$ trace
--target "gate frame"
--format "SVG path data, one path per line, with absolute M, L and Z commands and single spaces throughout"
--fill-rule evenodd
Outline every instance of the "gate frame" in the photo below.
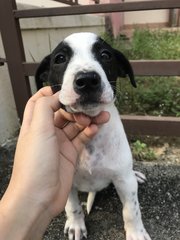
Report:
M 0 61 L 2 65 L 6 61 L 8 66 L 16 106 L 19 118 L 22 121 L 24 109 L 26 103 L 31 95 L 30 82 L 28 77 L 34 75 L 37 67 L 39 63 L 30 63 L 26 62 L 22 36 L 19 21 L 20 18 L 31 18 L 53 16 L 76 15 L 92 13 L 122 12 L 131 11 L 151 10 L 160 9 L 169 9 L 180 8 L 180 0 L 173 0 L 169 1 L 167 0 L 147 1 L 129 2 L 105 4 L 81 5 L 75 5 L 67 7 L 30 9 L 22 10 L 17 10 L 16 1 L 14 0 L 0 0 L 0 27 L 2 39 L 6 56 L 6 60 Z M 121 117 L 127 133 L 130 134 L 153 135 L 180 136 L 180 118 L 176 117 L 164 117 L 142 116 L 132 116 L 122 115 Z M 135 74 L 141 76 L 180 76 L 180 60 L 140 60 L 136 61 L 131 61 Z

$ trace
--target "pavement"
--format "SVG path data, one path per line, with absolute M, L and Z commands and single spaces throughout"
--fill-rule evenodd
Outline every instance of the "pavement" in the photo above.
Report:
M 180 240 L 180 164 L 174 164 L 163 162 L 135 162 L 134 168 L 143 172 L 147 178 L 147 182 L 143 184 L 139 184 L 139 200 L 141 207 L 142 216 L 144 224 L 152 239 L 153 240 Z M 120 201 L 113 186 L 111 184 L 108 188 L 98 193 L 92 210 L 90 214 L 85 216 L 88 233 L 88 240 L 125 240 L 124 234 L 122 214 L 122 206 Z M 0 197 L 3 194 L 7 186 L 11 175 L 15 145 L 16 140 L 0 147 Z M 68 239 L 64 236 L 63 231 L 65 220 L 65 215 L 63 212 L 61 215 L 54 219 L 48 228 L 43 239 L 46 240 L 59 240 Z M 81 192 L 80 197 L 82 203 L 86 201 L 87 194 Z

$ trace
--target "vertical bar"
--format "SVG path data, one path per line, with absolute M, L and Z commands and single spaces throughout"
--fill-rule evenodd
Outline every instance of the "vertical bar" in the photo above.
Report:
M 25 60 L 25 56 L 22 38 L 20 27 L 19 20 L 15 19 L 13 14 L 13 10 L 17 9 L 15 0 L 0 0 L 0 13 L 1 31 L 1 35 L 3 43 L 10 76 L 13 92 L 14 94 L 15 102 L 19 118 L 22 120 L 25 105 L 31 94 L 30 86 L 28 77 L 24 77 L 22 62 L 26 61 Z

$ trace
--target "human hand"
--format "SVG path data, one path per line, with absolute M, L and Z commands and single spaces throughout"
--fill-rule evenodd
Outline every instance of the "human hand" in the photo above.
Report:
M 73 115 L 59 109 L 60 105 L 58 98 L 58 93 L 53 95 L 50 87 L 45 87 L 38 91 L 35 95 L 31 97 L 26 106 L 22 125 L 17 145 L 13 170 L 11 180 L 7 191 L 2 200 L 7 200 L 11 201 L 13 195 L 13 201 L 19 198 L 26 201 L 26 207 L 31 205 L 41 211 L 45 211 L 49 218 L 51 219 L 63 210 L 71 187 L 77 159 L 83 147 L 98 131 L 99 125 L 106 123 L 109 119 L 109 114 L 106 112 L 101 112 L 96 118 L 90 118 L 82 114 L 75 114 Z

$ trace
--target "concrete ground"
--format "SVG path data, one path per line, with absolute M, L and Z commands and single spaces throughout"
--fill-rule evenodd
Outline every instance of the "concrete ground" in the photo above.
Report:
M 145 183 L 139 185 L 139 197 L 144 225 L 151 236 L 152 240 L 180 240 L 180 164 L 173 164 L 158 162 L 135 162 L 135 169 L 139 170 L 146 174 L 148 181 Z M 88 233 L 88 240 L 123 240 L 125 239 L 124 235 L 122 213 L 121 215 L 122 207 L 115 190 L 113 186 L 109 186 L 108 188 L 98 193 L 92 211 L 88 217 L 86 214 L 86 222 Z M 0 195 L 2 195 L 6 188 L 11 174 L 13 162 L 12 160 L 14 155 L 15 143 L 11 143 L 6 146 L 0 147 Z M 49 227 L 44 237 L 44 240 L 59 240 L 68 239 L 64 236 L 63 231 L 65 220 L 65 215 L 64 213 L 54 219 L 54 220 Z M 86 201 L 87 194 L 79 194 L 82 202 Z

